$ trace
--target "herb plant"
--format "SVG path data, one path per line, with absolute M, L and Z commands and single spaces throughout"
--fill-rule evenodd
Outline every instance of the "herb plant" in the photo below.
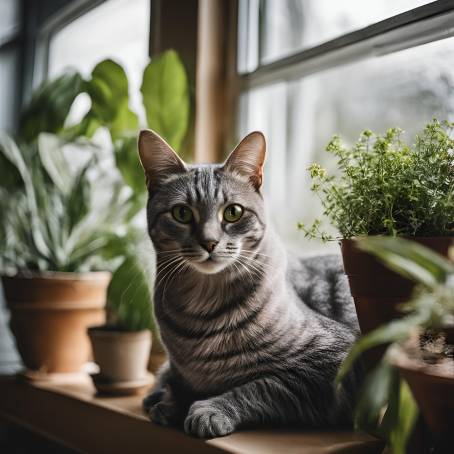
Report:
M 415 333 L 442 332 L 445 328 L 454 326 L 454 263 L 423 246 L 411 241 L 400 238 L 370 237 L 357 240 L 360 248 L 376 256 L 388 267 L 419 284 L 411 301 L 402 306 L 403 317 L 388 323 L 361 337 L 352 348 L 339 371 L 338 380 L 342 380 L 353 365 L 365 351 L 377 346 L 391 344 L 389 351 L 393 349 L 393 344 L 402 343 Z M 406 382 L 400 378 L 398 370 L 390 364 L 385 355 L 381 362 L 366 378 L 358 397 L 355 419 L 357 428 L 368 431 L 387 440 L 393 454 L 405 454 L 406 444 L 411 433 L 418 413 L 418 408 Z
M 334 136 L 326 150 L 337 158 L 338 175 L 329 175 L 319 164 L 313 164 L 309 169 L 313 183 L 311 188 L 320 198 L 325 215 L 344 239 L 362 235 L 421 236 L 454 236 L 454 141 L 451 136 L 454 123 L 433 121 L 416 138 L 415 144 L 410 146 L 402 138 L 402 130 L 395 128 L 389 129 L 385 135 L 379 135 L 367 130 L 362 133 L 357 143 L 350 147 L 345 147 L 338 136 Z M 321 231 L 321 221 L 317 219 L 312 226 L 299 225 L 307 237 L 320 237 L 324 240 L 333 239 Z

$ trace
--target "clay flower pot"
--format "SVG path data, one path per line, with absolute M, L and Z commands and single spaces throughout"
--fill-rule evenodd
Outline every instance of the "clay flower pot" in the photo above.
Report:
M 389 322 L 403 315 L 398 309 L 401 304 L 409 300 L 416 284 L 410 280 L 389 269 L 372 255 L 357 248 L 354 240 L 344 240 L 340 241 L 345 273 L 348 277 L 351 293 L 354 301 L 359 324 L 362 334 L 366 334 L 378 327 Z M 448 252 L 453 241 L 453 237 L 413 237 L 412 240 L 435 251 L 448 258 Z M 364 353 L 365 366 L 370 369 L 380 360 L 386 350 L 386 346 L 371 349 Z
M 409 386 L 433 438 L 436 453 L 452 452 L 454 441 L 453 421 L 454 417 L 454 359 L 447 360 L 443 365 L 425 363 L 414 358 L 409 347 L 393 345 L 388 357 L 390 362 L 397 367 Z
M 11 313 L 10 327 L 15 337 L 18 349 L 25 365 L 29 370 L 50 373 L 77 372 L 91 358 L 91 348 L 86 332 L 88 326 L 103 322 L 105 318 L 106 291 L 112 275 L 107 272 L 73 273 L 47 272 L 11 277 L 2 276 L 3 286 L 8 307 Z
M 348 277 L 350 288 L 355 304 L 361 332 L 365 334 L 401 315 L 398 309 L 399 304 L 408 301 L 415 286 L 414 282 L 390 270 L 372 255 L 357 248 L 354 240 L 341 240 L 341 248 L 345 272 Z M 437 252 L 448 258 L 448 251 L 453 241 L 453 237 L 438 237 L 430 238 L 416 237 L 410 239 Z
M 94 359 L 100 369 L 100 373 L 92 376 L 95 385 L 99 392 L 115 394 L 136 394 L 151 385 L 151 377 L 147 370 L 152 341 L 150 330 L 132 331 L 125 331 L 106 325 L 88 328 L 88 332 L 93 348 Z

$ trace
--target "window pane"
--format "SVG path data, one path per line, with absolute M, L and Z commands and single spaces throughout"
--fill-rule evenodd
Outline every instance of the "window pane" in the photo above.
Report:
M 341 1 L 325 0 L 262 0 L 260 15 L 260 53 L 259 60 L 261 64 L 270 62 L 309 47 L 317 45 L 345 34 L 431 2 L 427 0 L 371 0 L 366 2 L 362 0 L 345 0 Z M 260 14 L 257 7 L 256 14 Z M 255 38 L 250 35 L 250 39 Z
M 128 0 L 109 0 L 85 14 L 71 23 L 53 36 L 50 43 L 49 66 L 49 77 L 53 78 L 62 73 L 67 67 L 73 67 L 80 71 L 84 76 L 88 76 L 95 65 L 104 58 L 112 58 L 124 67 L 130 81 L 131 103 L 133 109 L 140 112 L 141 104 L 139 93 L 143 70 L 148 60 L 149 34 L 150 15 L 149 10 L 150 0 L 136 0 L 132 2 Z M 79 110 L 83 110 L 83 106 L 79 106 Z
M 9 40 L 13 35 L 19 31 L 20 21 L 20 12 L 21 14 L 20 3 L 16 0 L 1 0 L 0 11 L 0 43 Z
M 0 51 L 0 130 L 4 130 L 12 132 L 15 126 L 18 90 L 17 89 L 17 78 L 19 58 L 17 47 L 9 47 Z
M 338 133 L 348 145 L 356 140 L 362 130 L 368 128 L 382 133 L 390 127 L 398 126 L 407 131 L 406 137 L 410 142 L 416 133 L 434 117 L 454 121 L 454 100 L 452 93 L 454 86 L 454 37 L 392 54 L 367 60 L 322 72 L 291 83 L 281 83 L 243 94 L 242 105 L 243 115 L 240 128 L 242 134 L 253 129 L 263 129 L 269 141 L 269 160 L 265 175 L 266 189 L 270 197 L 273 218 L 278 218 L 278 228 L 288 241 L 300 245 L 305 244 L 296 227 L 297 221 L 309 222 L 320 215 L 321 210 L 316 197 L 309 192 L 310 183 L 306 167 L 315 161 L 329 168 L 335 166 L 332 158 L 324 149 L 331 136 Z

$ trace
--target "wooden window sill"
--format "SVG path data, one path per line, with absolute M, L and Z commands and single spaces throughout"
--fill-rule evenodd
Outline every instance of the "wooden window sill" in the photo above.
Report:
M 14 377 L 1 377 L 0 382 L 0 418 L 44 436 L 74 450 L 91 453 L 107 452 L 111 454 L 120 453 L 225 453 L 249 454 L 322 453 L 379 453 L 382 449 L 382 443 L 367 435 L 349 432 L 267 430 L 238 432 L 229 436 L 206 441 L 189 437 L 179 431 L 158 426 L 150 422 L 141 410 L 141 397 L 100 397 L 96 395 L 90 379 L 85 377 L 65 383 L 29 383 L 21 381 Z

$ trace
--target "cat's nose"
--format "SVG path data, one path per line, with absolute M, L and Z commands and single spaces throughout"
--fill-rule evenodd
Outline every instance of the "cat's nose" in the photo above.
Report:
M 202 243 L 201 244 L 202 247 L 210 253 L 213 252 L 213 251 L 218 243 L 218 241 L 210 240 L 211 241 L 206 241 Z

